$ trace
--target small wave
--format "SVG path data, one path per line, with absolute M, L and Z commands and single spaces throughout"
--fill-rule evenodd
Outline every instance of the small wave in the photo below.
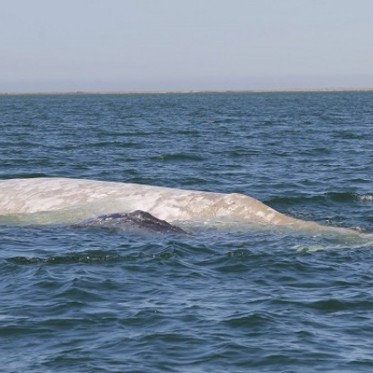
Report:
M 357 199 L 362 202 L 372 202 L 373 200 L 373 195 L 369 195 L 370 194 L 366 195 L 357 195 Z
M 369 234 L 363 234 L 355 240 L 357 241 L 347 241 L 339 243 L 330 243 L 324 242 L 326 243 L 312 244 L 297 244 L 292 247 L 296 252 L 301 253 L 313 253 L 321 251 L 326 251 L 326 250 L 330 251 L 339 250 L 350 250 L 369 249 L 373 249 L 373 236 Z
M 35 257 L 25 257 L 19 256 L 8 258 L 7 261 L 14 264 L 20 265 L 24 265 L 57 264 L 75 264 L 79 263 L 88 264 L 93 264 L 109 262 L 117 262 L 124 258 L 119 255 L 101 254 L 84 254 L 78 255 L 57 256 L 47 258 Z M 138 254 L 139 257 L 142 254 Z
M 298 252 L 301 253 L 310 253 L 327 250 L 328 248 L 327 246 L 319 245 L 296 245 L 292 247 Z
M 347 203 L 359 201 L 360 202 L 373 202 L 373 195 L 369 194 L 363 195 L 357 193 L 349 192 L 332 192 L 321 195 L 315 195 L 309 196 L 305 195 L 288 197 L 275 197 L 271 199 L 264 202 L 269 205 L 276 204 L 289 204 L 312 203 L 323 203 L 327 202 L 342 203 Z
M 359 309 L 364 308 L 368 309 L 372 307 L 373 303 L 370 299 L 363 299 L 359 298 L 355 299 L 345 299 L 343 300 L 332 298 L 329 299 L 312 301 L 308 302 L 310 303 L 305 303 L 305 306 L 316 309 L 316 310 L 329 313 L 342 312 L 348 310 L 350 311 L 354 309 Z
M 254 312 L 247 315 L 240 315 L 229 318 L 225 320 L 225 324 L 231 328 L 237 328 L 242 329 L 244 328 L 252 330 L 258 329 L 262 330 L 266 328 L 271 328 L 275 321 L 275 316 L 267 312 Z
M 173 250 L 166 250 L 155 253 L 145 253 L 141 251 L 125 255 L 121 255 L 114 252 L 112 253 L 107 253 L 98 251 L 96 252 L 88 252 L 60 256 L 44 257 L 30 257 L 20 256 L 10 257 L 6 259 L 7 262 L 18 265 L 40 265 L 44 264 L 49 265 L 64 265 L 85 264 L 89 265 L 106 264 L 125 262 L 131 262 L 141 260 L 150 261 L 154 260 L 158 261 L 171 259 L 179 255 Z
M 190 161 L 195 162 L 204 161 L 204 158 L 198 155 L 189 153 L 167 153 L 165 154 L 161 154 L 153 157 L 150 159 L 157 161 L 162 160 L 160 161 L 175 162 L 183 162 Z

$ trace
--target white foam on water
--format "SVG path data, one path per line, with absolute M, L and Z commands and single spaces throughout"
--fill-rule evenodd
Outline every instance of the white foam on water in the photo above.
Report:
M 373 195 L 372 195 L 366 194 L 368 195 L 357 195 L 357 199 L 362 202 L 372 202 L 373 200 Z

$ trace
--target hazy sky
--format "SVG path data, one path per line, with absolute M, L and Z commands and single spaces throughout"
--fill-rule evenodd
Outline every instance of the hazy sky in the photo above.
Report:
M 60 0 L 0 0 L 0 92 L 98 90 L 102 91 L 187 90 L 334 88 L 373 88 L 373 0 Z

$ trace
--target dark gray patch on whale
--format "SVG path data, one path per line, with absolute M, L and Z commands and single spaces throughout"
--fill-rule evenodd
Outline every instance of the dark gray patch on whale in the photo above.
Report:
M 160 220 L 149 213 L 141 210 L 137 210 L 130 213 L 117 213 L 102 215 L 82 221 L 73 226 L 79 228 L 102 228 L 115 231 L 122 231 L 145 232 L 168 234 L 188 234 L 184 230 L 167 222 L 168 221 Z

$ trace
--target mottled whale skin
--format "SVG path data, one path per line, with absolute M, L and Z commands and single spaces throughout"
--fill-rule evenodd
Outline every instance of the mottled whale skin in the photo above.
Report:
M 96 228 L 102 228 L 110 230 L 119 231 L 145 232 L 167 234 L 188 234 L 184 230 L 163 220 L 158 219 L 145 211 L 137 210 L 130 213 L 119 213 L 107 214 L 84 220 L 79 223 L 74 225 L 74 227 L 83 228 L 87 228 L 91 227 Z
M 41 212 L 55 212 L 60 218 L 64 215 L 66 222 L 75 223 L 81 220 L 104 214 L 123 213 L 139 210 L 145 211 L 157 218 L 168 222 L 187 221 L 206 223 L 211 222 L 236 222 L 242 224 L 254 224 L 284 227 L 298 230 L 357 233 L 353 230 L 320 225 L 314 222 L 300 220 L 285 215 L 246 195 L 234 193 L 228 194 L 178 189 L 128 183 L 62 178 L 31 178 L 27 179 L 13 179 L 0 181 L 0 215 L 30 214 Z M 63 212 L 71 210 L 75 212 L 68 214 Z

